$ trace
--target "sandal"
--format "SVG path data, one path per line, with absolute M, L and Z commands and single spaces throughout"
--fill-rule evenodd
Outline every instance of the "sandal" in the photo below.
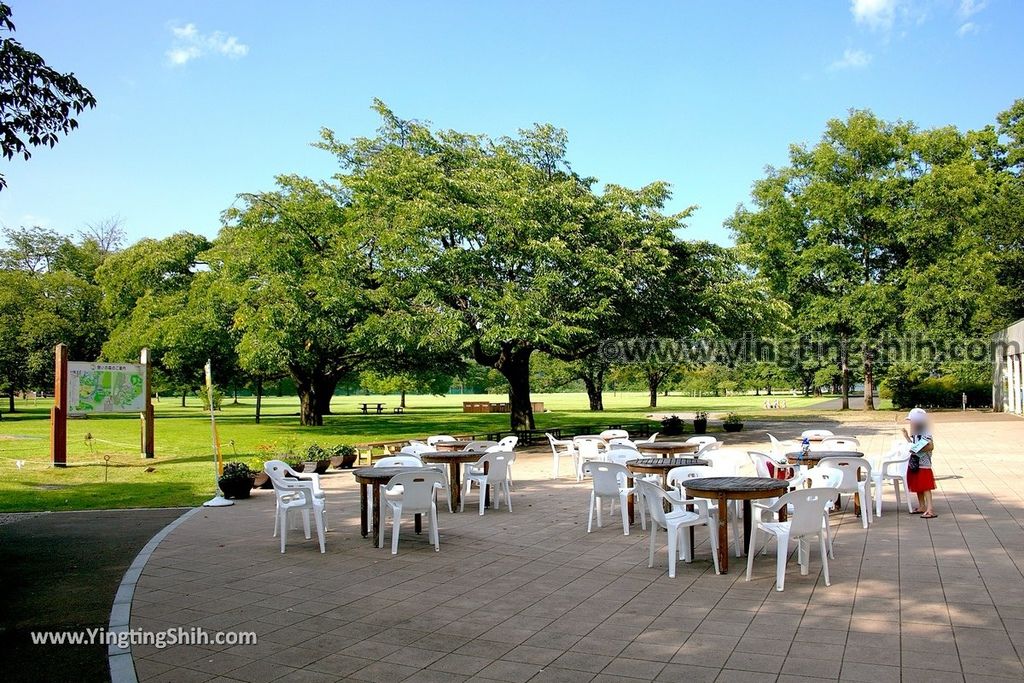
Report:
M 923 519 L 931 519 L 939 517 L 937 516 L 939 515 L 933 513 L 929 514 L 925 513 L 921 515 L 922 520 Z
M 919 509 L 916 509 L 912 511 L 909 513 L 915 515 L 919 515 L 923 514 L 923 510 Z

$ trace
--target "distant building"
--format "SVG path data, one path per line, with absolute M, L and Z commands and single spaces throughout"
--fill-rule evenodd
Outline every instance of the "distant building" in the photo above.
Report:
M 1024 414 L 1024 355 L 1024 319 L 1021 319 L 993 336 L 994 365 L 993 370 L 993 409 L 997 411 L 1010 412 L 1017 414 Z

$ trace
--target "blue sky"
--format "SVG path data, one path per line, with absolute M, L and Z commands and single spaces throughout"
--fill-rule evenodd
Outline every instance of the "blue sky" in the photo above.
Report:
M 132 240 L 186 229 L 212 236 L 237 193 L 270 188 L 275 174 L 289 172 L 327 178 L 334 170 L 333 158 L 308 146 L 323 125 L 345 138 L 371 134 L 377 125 L 370 101 L 378 96 L 402 116 L 429 120 L 441 127 L 500 135 L 543 121 L 569 130 L 571 162 L 579 172 L 633 187 L 659 178 L 673 184 L 672 210 L 699 204 L 685 236 L 729 242 L 721 222 L 744 200 L 766 164 L 784 164 L 789 143 L 817 140 L 827 119 L 864 106 L 889 119 L 910 119 L 922 126 L 982 127 L 1024 93 L 1020 33 L 1024 25 L 1024 3 L 1014 0 L 875 0 L 707 2 L 532 2 L 527 0 L 463 2 L 100 2 L 11 0 L 19 40 L 58 69 L 73 71 L 96 94 L 99 106 L 81 117 L 81 128 L 53 148 L 37 150 L 30 161 L 0 162 L 10 187 L 0 193 L 0 223 L 10 226 L 40 224 L 68 232 L 119 213 Z

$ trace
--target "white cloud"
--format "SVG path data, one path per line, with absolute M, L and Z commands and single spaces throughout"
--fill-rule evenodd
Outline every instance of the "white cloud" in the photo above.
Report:
M 960 26 L 956 33 L 958 37 L 964 37 L 968 35 L 977 33 L 979 30 L 979 26 L 973 22 L 968 21 Z
M 958 15 L 965 19 L 970 17 L 982 11 L 987 5 L 987 0 L 961 0 L 958 10 Z
M 239 41 L 237 37 L 218 31 L 205 34 L 200 32 L 194 23 L 181 25 L 170 24 L 169 29 L 173 38 L 171 47 L 165 53 L 170 65 L 175 66 L 182 66 L 195 59 L 208 55 L 217 55 L 226 57 L 230 59 L 238 59 L 245 56 L 249 50 L 247 45 Z
M 842 57 L 832 63 L 829 67 L 830 71 L 860 68 L 866 67 L 872 61 L 872 55 L 862 50 L 848 48 L 845 49 Z
M 851 0 L 851 10 L 857 23 L 863 23 L 874 29 L 891 29 L 894 20 L 896 8 L 899 0 Z

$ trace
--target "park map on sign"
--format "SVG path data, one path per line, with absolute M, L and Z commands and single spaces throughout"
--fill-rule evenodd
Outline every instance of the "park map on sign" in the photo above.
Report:
M 68 395 L 71 412 L 85 413 L 92 412 L 133 412 L 143 410 L 145 401 L 143 396 L 144 388 L 144 375 L 140 366 L 130 365 L 83 363 L 69 363 L 69 390 Z

